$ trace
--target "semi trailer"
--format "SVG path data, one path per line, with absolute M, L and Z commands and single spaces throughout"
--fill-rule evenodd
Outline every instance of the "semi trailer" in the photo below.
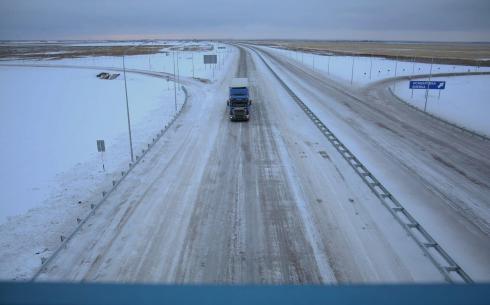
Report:
M 250 111 L 251 101 L 249 93 L 249 87 L 248 78 L 233 78 L 229 90 L 229 98 L 227 102 L 229 113 L 229 118 L 233 121 L 244 120 L 248 121 L 250 117 Z

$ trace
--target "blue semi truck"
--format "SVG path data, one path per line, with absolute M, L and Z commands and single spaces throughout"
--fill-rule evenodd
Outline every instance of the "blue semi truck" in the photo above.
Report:
M 229 89 L 229 98 L 227 102 L 229 113 L 229 118 L 233 121 L 244 120 L 248 121 L 250 117 L 250 111 L 251 101 L 249 93 L 249 86 L 247 78 L 234 78 Z

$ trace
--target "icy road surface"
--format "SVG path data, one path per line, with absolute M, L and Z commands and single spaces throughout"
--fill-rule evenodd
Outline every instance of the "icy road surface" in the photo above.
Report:
M 381 181 L 449 253 L 474 280 L 490 280 L 490 161 L 488 157 L 490 142 L 467 134 L 430 118 L 398 101 L 387 88 L 393 81 L 375 83 L 366 87 L 355 87 L 329 79 L 307 67 L 285 57 L 275 55 L 271 52 L 264 51 L 266 58 L 286 82 L 308 106 Z
M 441 275 L 341 157 L 284 91 L 256 56 L 242 50 L 237 60 L 237 71 L 229 71 L 223 79 L 208 87 L 189 86 L 190 98 L 182 113 L 167 134 L 163 137 L 82 229 L 47 267 L 47 271 L 37 279 L 46 280 L 206 283 L 281 283 L 442 281 Z M 226 111 L 227 87 L 233 75 L 249 77 L 252 83 L 253 109 L 250 122 L 236 123 L 229 122 Z

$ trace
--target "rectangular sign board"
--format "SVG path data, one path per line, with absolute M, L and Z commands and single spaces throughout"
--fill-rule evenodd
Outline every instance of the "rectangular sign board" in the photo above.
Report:
M 445 89 L 446 82 L 444 81 L 410 81 L 409 88 L 412 89 L 436 89 L 441 90 Z
M 105 152 L 105 144 L 104 140 L 97 140 L 97 146 L 98 152 Z
M 204 64 L 216 64 L 217 62 L 217 55 L 203 55 L 204 57 L 203 56 L 204 62 Z

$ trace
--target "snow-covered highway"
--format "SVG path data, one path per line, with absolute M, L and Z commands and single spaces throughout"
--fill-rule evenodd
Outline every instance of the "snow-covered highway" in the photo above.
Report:
M 490 188 L 488 184 L 490 173 L 490 163 L 487 157 L 490 146 L 490 142 L 480 137 L 476 137 L 450 127 L 421 113 L 399 102 L 387 88 L 392 82 L 388 80 L 359 88 L 336 82 L 304 66 L 266 51 L 262 51 L 285 80 L 322 121 L 326 123 L 353 152 L 395 195 L 415 217 L 456 260 L 460 265 L 477 279 L 486 280 L 490 271 L 489 208 Z
M 489 191 L 490 163 L 486 158 L 490 142 L 450 128 L 397 101 L 383 82 L 360 88 L 350 88 L 305 66 L 262 48 L 239 47 L 233 54 L 232 68 L 222 73 L 216 82 L 207 84 L 183 78 L 189 95 L 186 105 L 171 127 L 73 237 L 44 267 L 36 280 L 104 281 L 188 283 L 317 283 L 360 282 L 424 282 L 445 281 L 442 274 L 335 148 L 303 111 L 264 62 L 262 58 L 283 81 L 389 190 L 466 272 L 476 281 L 489 280 L 490 268 L 489 218 Z M 226 110 L 227 90 L 231 77 L 249 77 L 252 84 L 252 109 L 250 122 L 229 122 Z M 133 72 L 162 78 L 169 74 L 132 69 Z

